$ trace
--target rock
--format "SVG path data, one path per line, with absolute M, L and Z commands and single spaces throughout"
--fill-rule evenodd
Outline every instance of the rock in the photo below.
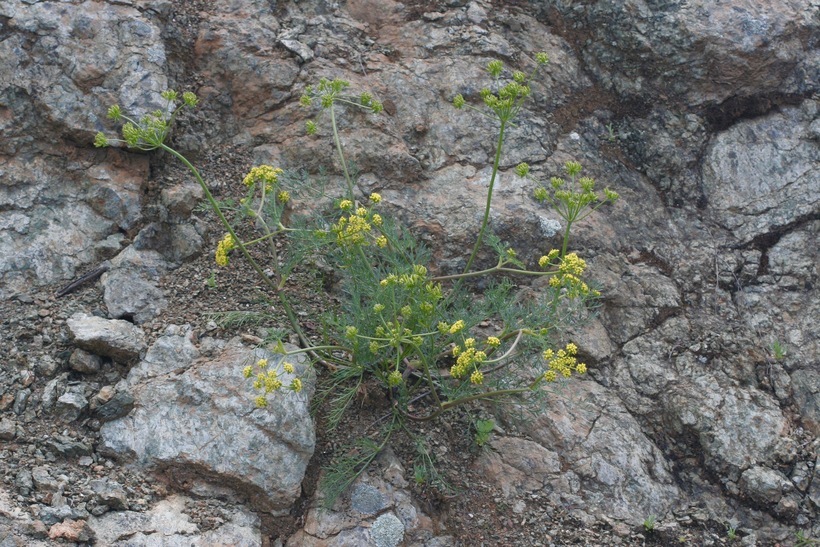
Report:
M 47 449 L 55 454 L 66 458 L 70 458 L 82 456 L 88 456 L 92 454 L 92 450 L 91 446 L 84 442 L 76 440 L 64 435 L 57 435 L 45 441 L 44 445 Z
M 652 97 L 688 105 L 721 105 L 742 111 L 756 102 L 744 98 L 783 93 L 803 93 L 816 87 L 817 53 L 807 42 L 794 38 L 798 33 L 817 33 L 818 23 L 810 14 L 812 6 L 799 1 L 777 2 L 754 0 L 740 8 L 719 3 L 651 5 L 635 0 L 616 5 L 600 0 L 581 5 L 569 1 L 557 0 L 538 7 L 543 15 L 554 20 L 557 11 L 562 24 L 586 37 L 579 44 L 582 56 L 597 79 L 620 96 L 645 99 Z
M 59 486 L 58 482 L 53 479 L 50 473 L 50 468 L 46 466 L 37 466 L 32 469 L 31 474 L 34 486 L 40 491 L 51 492 L 56 492 Z
M 19 470 L 16 474 L 14 484 L 18 492 L 23 496 L 27 496 L 32 489 L 34 485 L 32 478 L 32 474 L 29 470 L 24 468 Z
M 77 420 L 80 416 L 88 407 L 88 401 L 83 395 L 81 390 L 72 390 L 70 389 L 56 400 L 55 411 L 64 421 L 69 422 Z
M 67 505 L 63 504 L 64 505 L 42 507 L 40 518 L 46 526 L 52 526 L 67 519 L 74 520 L 78 519 L 79 515 L 74 509 Z
M 416 504 L 406 485 L 396 486 L 394 479 L 397 473 L 404 475 L 405 471 L 395 454 L 388 448 L 377 457 L 377 465 L 364 472 L 349 488 L 350 497 L 343 495 L 335 503 L 332 509 L 325 509 L 322 499 L 317 499 L 307 512 L 303 529 L 296 532 L 286 542 L 287 547 L 327 547 L 349 545 L 399 545 L 403 539 L 407 545 L 450 546 L 454 545 L 452 538 L 445 536 L 435 536 L 436 532 L 433 522 Z
M 368 515 L 376 514 L 383 509 L 387 507 L 387 501 L 380 491 L 372 485 L 364 483 L 357 483 L 350 493 L 350 504 L 352 509 L 361 513 Z
M 820 463 L 820 460 L 816 460 L 815 463 L 812 481 L 809 491 L 808 496 L 812 503 L 814 504 L 815 508 L 820 509 L 820 465 L 817 464 Z
M 94 410 L 93 415 L 102 422 L 108 422 L 126 416 L 134 407 L 135 399 L 130 393 L 124 392 L 117 392 L 107 401 Z
M 0 419 L 0 440 L 9 441 L 13 440 L 16 435 L 16 424 L 13 420 L 3 417 L 5 418 Z
M 137 324 L 141 324 L 151 320 L 161 313 L 168 305 L 162 290 L 158 288 L 155 281 L 132 269 L 117 269 L 103 274 L 101 280 L 104 290 L 104 300 L 110 316 L 116 319 L 126 318 L 132 320 Z
M 163 188 L 161 192 L 161 202 L 167 211 L 169 220 L 180 222 L 185 221 L 189 218 L 194 209 L 202 200 L 204 195 L 201 186 L 197 183 L 193 181 L 176 184 Z
M 178 362 L 178 355 L 170 355 L 172 362 L 154 363 L 156 367 L 169 372 L 137 382 L 129 378 L 136 407 L 127 417 L 105 423 L 101 429 L 100 452 L 122 459 L 131 460 L 148 471 L 167 472 L 170 479 L 180 484 L 186 479 L 214 484 L 232 489 L 248 498 L 258 509 L 280 514 L 286 513 L 300 491 L 300 484 L 314 445 L 314 432 L 308 410 L 308 396 L 313 392 L 309 378 L 305 378 L 306 389 L 302 394 L 278 393 L 270 397 L 270 408 L 253 410 L 252 387 L 240 374 L 244 366 L 266 356 L 274 367 L 279 357 L 259 351 L 255 353 L 235 341 L 215 359 L 204 360 L 177 374 L 170 373 Z M 306 373 L 307 363 L 303 359 L 296 363 L 299 374 Z M 134 377 L 143 376 L 146 367 L 141 364 L 134 369 Z M 287 383 L 289 375 L 283 374 L 282 381 Z
M 146 348 L 145 336 L 142 329 L 126 321 L 120 320 L 109 320 L 79 312 L 73 315 L 66 321 L 75 344 L 82 349 L 101 355 L 107 356 L 121 362 L 129 362 L 136 359 Z
M 703 184 L 705 196 L 716 219 L 731 230 L 743 243 L 794 222 L 816 210 L 820 199 L 811 189 L 820 187 L 820 175 L 814 167 L 820 162 L 820 149 L 808 139 L 808 125 L 811 120 L 804 118 L 803 109 L 792 107 L 762 118 L 741 122 L 714 138 L 707 152 L 703 168 Z M 780 155 L 783 149 L 791 150 L 787 156 Z
M 189 326 L 183 327 L 172 325 L 166 328 L 165 335 L 158 338 L 147 351 L 143 359 L 131 369 L 125 383 L 130 386 L 142 381 L 166 374 L 173 371 L 186 369 L 200 356 L 200 352 L 191 340 L 191 330 Z
M 374 521 L 371 527 L 370 532 L 372 540 L 377 547 L 396 547 L 404 540 L 404 527 L 401 521 L 395 514 L 389 512 L 381 515 Z
M 72 370 L 86 374 L 93 374 L 100 371 L 102 364 L 102 359 L 98 356 L 80 349 L 75 349 L 72 353 L 69 359 L 69 364 Z
M 60 370 L 62 365 L 50 355 L 42 355 L 37 360 L 35 364 L 35 368 L 38 374 L 46 378 L 50 378 Z
M 95 479 L 90 482 L 90 486 L 95 495 L 94 499 L 98 505 L 105 505 L 116 511 L 128 510 L 128 502 L 126 493 L 122 486 L 115 481 L 104 478 L 105 479 Z
M 53 540 L 60 539 L 73 542 L 93 542 L 95 539 L 95 534 L 86 521 L 82 520 L 75 521 L 67 518 L 65 521 L 52 525 L 48 533 L 49 538 Z
M 618 398 L 594 382 L 574 379 L 570 386 L 558 396 L 547 396 L 543 409 L 535 419 L 522 421 L 514 408 L 502 409 L 501 418 L 506 422 L 515 423 L 520 430 L 534 441 L 501 439 L 496 455 L 482 459 L 483 470 L 498 469 L 499 486 L 506 485 L 509 495 L 536 491 L 547 484 L 559 504 L 563 498 L 577 504 L 582 501 L 584 512 L 606 515 L 632 523 L 642 523 L 641 515 L 662 514 L 677 503 L 681 495 L 661 453 L 644 434 L 635 420 L 626 410 Z
M 559 455 L 532 441 L 509 437 L 493 438 L 489 445 L 492 450 L 484 453 L 476 463 L 479 473 L 489 481 L 499 486 L 506 498 L 515 498 L 548 488 L 555 491 L 569 489 L 568 482 L 563 476 L 561 469 L 561 461 Z
M 98 517 L 93 516 L 89 518 L 89 525 L 94 531 L 99 545 L 160 545 L 172 547 L 187 547 L 193 545 L 199 547 L 214 545 L 260 546 L 260 520 L 254 513 L 241 506 L 229 507 L 220 512 L 225 521 L 213 529 L 201 531 L 186 512 L 186 503 L 193 501 L 183 496 L 176 495 L 160 501 L 144 512 L 128 511 L 110 512 Z
M 782 474 L 774 470 L 760 466 L 755 466 L 748 469 L 742 473 L 739 484 L 740 489 L 746 494 L 759 503 L 769 505 L 776 505 L 784 494 L 793 490 L 792 483 Z
M 42 404 L 44 409 L 49 410 L 53 407 L 59 397 L 62 396 L 65 391 L 68 375 L 67 373 L 64 373 L 59 376 L 49 381 L 45 386 L 42 397 Z
M 32 392 L 30 389 L 23 389 L 18 391 L 14 398 L 14 403 L 12 409 L 15 414 L 19 415 L 23 414 L 26 409 L 27 404 Z
M 791 376 L 792 387 L 795 404 L 799 410 L 804 426 L 816 436 L 820 436 L 820 373 L 814 370 L 806 369 L 794 371 Z
M 90 146 L 96 130 L 112 127 L 103 121 L 107 107 L 118 102 L 125 111 L 137 116 L 162 105 L 159 92 L 167 88 L 165 48 L 155 23 L 135 7 L 85 1 L 71 7 L 48 3 L 5 2 L 0 8 L 0 17 L 5 21 L 0 70 L 0 99 L 4 140 L 1 146 L 4 185 L 0 186 L 0 273 L 0 300 L 35 283 L 52 283 L 74 277 L 84 265 L 96 259 L 94 244 L 121 230 L 131 230 L 141 220 L 142 186 L 148 175 L 149 157 L 138 154 L 125 155 L 114 149 L 102 154 Z
M 198 255 L 204 242 L 202 238 L 195 228 L 189 224 L 179 224 L 167 223 L 152 223 L 143 228 L 135 238 L 133 246 L 137 251 L 152 250 L 157 251 L 163 259 L 172 264 L 180 264 L 190 260 Z

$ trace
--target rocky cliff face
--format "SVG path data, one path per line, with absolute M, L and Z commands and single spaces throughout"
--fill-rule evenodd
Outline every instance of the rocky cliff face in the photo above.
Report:
M 179 3 L 162 0 L 11 1 L 0 6 L 0 296 L 9 312 L 6 375 L 0 382 L 3 439 L 20 440 L 58 398 L 70 413 L 86 417 L 95 389 L 72 393 L 61 338 L 73 309 L 51 319 L 44 292 L 109 259 L 102 281 L 107 316 L 143 324 L 157 317 L 167 305 L 160 278 L 200 254 L 204 226 L 192 211 L 199 193 L 185 178 L 158 179 L 165 158 L 91 146 L 109 103 L 137 113 L 155 108 L 165 87 L 194 90 L 204 106 L 180 125 L 174 138 L 180 149 L 216 163 L 233 153 L 285 167 L 336 171 L 327 138 L 306 137 L 298 98 L 305 86 L 323 77 L 343 77 L 385 101 L 385 112 L 377 118 L 351 113 L 343 119 L 343 141 L 360 172 L 359 189 L 380 192 L 389 208 L 430 243 L 440 270 L 458 269 L 464 246 L 480 223 L 490 171 L 493 126 L 482 117 L 452 108 L 448 102 L 457 93 L 474 100 L 485 83 L 485 63 L 497 58 L 513 69 L 531 70 L 535 51 L 546 51 L 552 60 L 533 87 L 534 99 L 509 135 L 493 211 L 493 229 L 523 254 L 539 254 L 555 245 L 554 219 L 530 198 L 532 188 L 511 169 L 524 160 L 545 180 L 571 158 L 623 197 L 614 207 L 591 216 L 570 243 L 590 261 L 591 276 L 605 295 L 601 313 L 576 333 L 592 379 L 573 385 L 566 397 L 553 399 L 539 419 L 520 424 L 513 413 L 500 417 L 529 438 L 500 437 L 477 464 L 512 500 L 538 492 L 553 502 L 579 507 L 591 518 L 637 522 L 692 506 L 766 537 L 781 538 L 802 529 L 819 538 L 820 343 L 817 244 L 820 221 L 820 7 L 817 0 L 726 2 L 702 0 L 609 2 L 452 0 L 445 2 L 375 0 L 323 1 L 223 0 Z M 151 421 L 139 408 L 105 427 L 111 432 Z M 115 377 L 97 383 L 142 396 L 165 384 L 114 385 Z M 27 479 L 8 476 L 4 487 L 25 502 Z M 335 534 L 313 535 L 306 527 L 299 540 L 331 545 Z M 214 187 L 240 182 L 218 176 Z M 782 357 L 771 350 L 777 342 L 787 349 Z M 348 526 L 346 534 L 370 533 Z

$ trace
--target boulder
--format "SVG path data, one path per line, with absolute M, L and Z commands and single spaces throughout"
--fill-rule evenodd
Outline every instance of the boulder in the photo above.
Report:
M 115 360 L 126 363 L 136 360 L 147 347 L 144 333 L 141 328 L 127 321 L 121 320 L 110 320 L 79 312 L 71 316 L 66 322 L 75 344 L 80 348 L 96 354 L 110 357 Z
M 167 362 L 152 361 L 155 372 L 146 376 L 144 363 L 135 367 L 128 381 L 129 389 L 134 398 L 134 408 L 129 415 L 102 425 L 100 449 L 104 454 L 134 463 L 146 471 L 165 476 L 178 485 L 186 484 L 207 490 L 209 485 L 230 490 L 245 497 L 258 509 L 278 515 L 286 514 L 301 491 L 300 485 L 315 442 L 312 420 L 309 413 L 309 399 L 313 389 L 309 366 L 305 358 L 291 359 L 297 367 L 296 374 L 303 375 L 306 388 L 301 394 L 284 391 L 271 394 L 268 408 L 254 408 L 252 382 L 243 377 L 241 369 L 265 357 L 274 368 L 281 358 L 261 350 L 251 350 L 235 340 L 215 358 L 196 361 L 186 369 L 179 369 L 178 354 L 166 353 Z M 175 340 L 158 341 L 153 347 L 182 342 Z M 282 380 L 287 386 L 291 376 L 282 372 Z M 152 352 L 153 360 L 159 352 Z

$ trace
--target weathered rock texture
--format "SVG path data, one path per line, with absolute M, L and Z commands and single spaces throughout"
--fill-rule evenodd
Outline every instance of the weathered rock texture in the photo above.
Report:
M 304 121 L 313 116 L 296 105 L 303 87 L 323 76 L 345 78 L 385 100 L 384 116 L 341 113 L 342 141 L 360 171 L 359 190 L 381 192 L 389 208 L 435 249 L 435 267 L 447 272 L 463 265 L 463 250 L 480 222 L 493 145 L 493 124 L 475 113 L 454 110 L 447 103 L 458 92 L 474 103 L 488 78 L 482 67 L 492 58 L 529 72 L 535 51 L 547 51 L 552 60 L 533 85 L 533 100 L 509 134 L 492 214 L 494 230 L 524 255 L 537 256 L 557 243 L 557 219 L 530 199 L 532 184 L 514 175 L 510 167 L 526 160 L 537 177 L 549 178 L 570 158 L 624 198 L 580 224 L 571 246 L 584 254 L 605 296 L 599 320 L 574 334 L 589 363 L 591 380 L 573 385 L 526 429 L 532 440 L 498 439 L 483 465 L 498 471 L 502 488 L 513 493 L 543 488 L 594 513 L 635 521 L 682 504 L 701 502 L 715 515 L 772 537 L 787 537 L 800 527 L 817 535 L 820 336 L 817 243 L 820 230 L 820 64 L 818 0 L 722 2 L 687 0 L 669 2 L 461 1 L 438 3 L 363 0 L 283 2 L 223 0 L 198 4 L 198 14 L 160 0 L 2 3 L 0 15 L 0 298 L 22 297 L 30 283 L 62 282 L 129 245 L 112 263 L 139 270 L 151 259 L 159 269 L 185 260 L 198 250 L 190 206 L 174 196 L 196 191 L 181 185 L 150 194 L 149 157 L 119 150 L 95 151 L 90 143 L 108 104 L 118 102 L 129 112 L 154 108 L 165 85 L 192 86 L 204 101 L 200 114 L 179 129 L 178 144 L 186 150 L 214 150 L 227 144 L 249 150 L 257 160 L 312 171 L 336 167 L 325 119 L 316 138 L 303 135 Z M 233 475 L 223 467 L 232 455 L 203 417 L 211 396 L 239 423 L 255 424 L 261 415 L 242 416 L 214 389 L 228 378 L 196 364 L 180 373 L 153 371 L 149 355 L 133 373 L 138 402 L 132 415 L 104 427 L 107 443 L 147 464 L 172 467 L 185 464 Z M 184 440 L 205 455 L 206 464 L 144 432 L 162 415 L 189 434 Z M 144 302 L 122 302 L 110 289 L 109 313 L 140 321 L 156 313 Z M 241 479 L 261 500 L 273 474 L 261 460 L 251 463 L 260 480 Z M 23 384 L 3 399 L 19 415 L 25 412 L 32 390 Z M 296 434 L 299 459 L 309 453 L 309 432 Z M 527 471 L 527 451 L 539 456 L 538 478 Z M 770 347 L 777 341 L 788 350 L 777 360 Z M 107 284 L 130 275 L 125 271 L 108 275 Z M 282 493 L 296 492 L 296 479 Z
M 306 389 L 301 393 L 271 397 L 270 408 L 256 409 L 249 403 L 252 393 L 251 383 L 238 373 L 244 366 L 254 364 L 258 359 L 267 358 L 273 368 L 281 358 L 260 350 L 251 350 L 237 341 L 230 344 L 215 358 L 197 359 L 197 352 L 185 335 L 170 334 L 157 340 L 142 363 L 133 369 L 122 385 L 135 398 L 133 411 L 123 418 L 105 423 L 101 430 L 103 453 L 136 463 L 151 472 L 163 474 L 176 485 L 185 485 L 202 493 L 228 490 L 244 496 L 258 509 L 280 515 L 286 513 L 300 493 L 300 485 L 315 442 L 313 427 L 308 408 L 312 385 L 309 374 L 305 380 Z M 305 374 L 306 361 L 294 360 L 297 375 Z M 281 379 L 288 386 L 291 376 L 283 372 Z

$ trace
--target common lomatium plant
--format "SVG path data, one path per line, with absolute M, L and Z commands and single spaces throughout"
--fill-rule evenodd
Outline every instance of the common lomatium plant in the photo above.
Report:
M 530 81 L 548 58 L 540 52 L 529 75 L 517 70 L 508 75 L 500 61 L 491 61 L 487 67 L 492 85 L 480 92 L 481 103 L 472 106 L 461 94 L 454 97 L 454 107 L 475 109 L 496 122 L 495 153 L 483 220 L 464 271 L 450 275 L 434 275 L 427 250 L 384 211 L 380 193 L 360 194 L 344 151 L 337 121 L 341 105 L 378 115 L 383 105 L 369 93 L 351 93 L 348 81 L 323 79 L 306 89 L 299 102 L 307 109 L 318 108 L 328 124 L 345 183 L 339 195 L 329 197 L 327 215 L 311 214 L 309 219 L 284 214 L 286 208 L 298 209 L 305 186 L 296 185 L 282 168 L 265 165 L 254 167 L 240 183 L 247 189 L 238 211 L 260 230 L 257 238 L 242 240 L 194 166 L 167 143 L 170 125 L 181 108 L 194 107 L 198 101 L 192 93 L 164 92 L 167 107 L 136 120 L 125 117 L 115 105 L 108 112 L 111 119 L 124 122 L 121 140 L 97 135 L 96 146 L 118 143 L 142 150 L 162 149 L 184 162 L 202 187 L 206 199 L 224 227 L 225 234 L 215 249 L 214 260 L 221 267 L 229 267 L 231 256 L 238 252 L 279 300 L 301 342 L 300 349 L 288 351 L 280 340 L 269 349 L 284 355 L 279 365 L 272 366 L 264 359 L 246 366 L 243 372 L 257 391 L 256 405 L 265 407 L 269 397 L 302 391 L 303 378 L 295 376 L 289 357 L 303 352 L 329 372 L 319 397 L 328 403 L 330 426 L 337 425 L 364 383 L 377 382 L 392 401 L 390 419 L 380 439 L 361 438 L 355 450 L 341 455 L 327 474 L 327 500 L 330 504 L 386 445 L 392 433 L 410 422 L 434 420 L 450 409 L 473 401 L 506 399 L 544 394 L 543 386 L 587 372 L 574 343 L 556 344 L 562 320 L 558 313 L 560 302 L 584 303 L 600 295 L 583 280 L 586 261 L 567 249 L 572 225 L 618 197 L 613 191 L 596 192 L 594 179 L 582 177 L 580 164 L 567 162 L 563 177 L 553 177 L 548 184 L 534 184 L 533 199 L 556 212 L 565 222 L 560 249 L 544 249 L 534 256 L 520 257 L 518 251 L 502 243 L 489 229 L 489 215 L 505 139 L 531 93 Z M 284 290 L 293 267 L 305 253 L 321 255 L 341 276 L 342 304 L 324 319 L 320 344 L 310 340 L 295 314 Z M 549 280 L 535 297 L 520 298 L 512 281 L 514 277 L 543 277 Z M 486 245 L 496 254 L 495 265 L 479 270 L 471 269 L 477 254 Z M 270 276 L 248 251 L 248 246 L 265 243 L 271 258 L 263 264 L 274 274 Z M 480 296 L 469 293 L 465 279 L 489 277 L 488 287 Z M 518 176 L 530 178 L 529 166 L 522 164 L 515 168 Z M 306 125 L 308 134 L 317 134 L 318 122 L 311 120 Z M 538 266 L 527 269 L 524 260 Z

